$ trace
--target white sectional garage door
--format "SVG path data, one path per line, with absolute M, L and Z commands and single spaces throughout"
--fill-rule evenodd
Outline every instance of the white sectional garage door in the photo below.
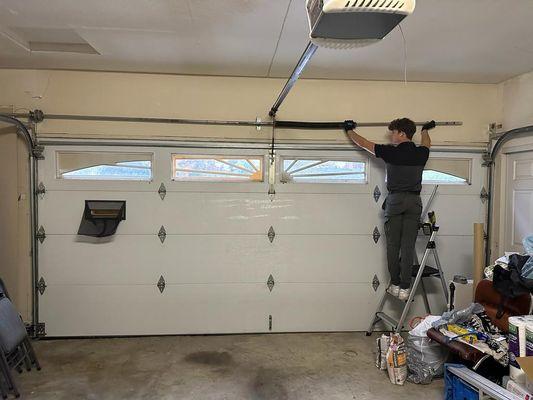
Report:
M 39 321 L 45 323 L 47 336 L 133 335 L 366 330 L 377 302 L 387 283 L 384 235 L 375 243 L 373 235 L 376 228 L 383 233 L 381 205 L 385 196 L 384 169 L 380 161 L 369 160 L 363 152 L 343 151 L 278 150 L 276 156 L 276 169 L 269 168 L 268 150 L 251 149 L 206 149 L 115 147 L 58 145 L 46 147 L 44 160 L 39 164 L 39 177 L 47 190 L 40 200 L 39 222 L 46 236 L 39 249 L 39 276 L 42 292 L 39 298 Z M 471 164 L 471 185 L 441 185 L 432 209 L 436 210 L 441 226 L 438 242 L 441 261 L 449 278 L 457 273 L 471 274 L 472 222 L 483 221 L 484 209 L 479 197 L 484 172 L 477 154 L 440 154 L 433 152 L 434 157 L 469 159 Z M 151 181 L 113 181 L 58 179 L 57 151 L 152 153 L 153 168 Z M 228 182 L 176 181 L 172 179 L 172 154 L 253 157 L 263 159 L 264 181 Z M 332 183 L 334 176 L 319 183 L 310 176 L 312 183 L 291 180 L 281 173 L 283 160 L 349 160 L 366 163 L 366 175 L 361 182 Z M 85 200 L 126 200 L 126 220 L 121 222 L 116 235 L 106 240 L 77 236 Z M 436 284 L 432 304 L 442 306 Z M 426 202 L 433 187 L 428 184 L 423 193 Z M 377 203 L 373 197 L 376 186 L 382 194 Z M 167 193 L 162 200 L 158 191 L 162 183 Z M 372 284 L 375 277 L 381 282 L 376 292 Z M 166 234 L 163 242 L 158 235 L 162 226 Z

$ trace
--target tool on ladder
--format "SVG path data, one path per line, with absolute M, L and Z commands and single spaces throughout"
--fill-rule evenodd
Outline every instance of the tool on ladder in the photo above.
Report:
M 423 278 L 427 278 L 431 277 L 440 279 L 446 303 L 448 305 L 448 292 L 446 282 L 437 251 L 435 239 L 439 230 L 434 212 L 429 212 L 428 217 L 429 221 L 425 223 L 420 223 L 420 228 L 425 235 L 429 237 L 422 260 L 419 264 L 415 254 L 415 264 L 412 271 L 413 281 L 409 297 L 405 303 L 402 313 L 398 321 L 382 311 L 388 297 L 401 301 L 396 297 L 390 294 L 385 290 L 382 298 L 374 315 L 370 326 L 366 333 L 367 337 L 371 335 L 376 324 L 381 321 L 391 328 L 394 333 L 400 333 L 403 327 L 419 285 L 421 286 L 423 299 L 425 307 L 427 313 L 431 315 L 431 311 Z M 435 267 L 428 266 L 429 256 L 433 255 L 435 263 Z

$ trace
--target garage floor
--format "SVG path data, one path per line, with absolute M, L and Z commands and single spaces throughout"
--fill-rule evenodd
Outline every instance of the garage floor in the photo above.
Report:
M 282 400 L 287 399 L 405 399 L 422 398 L 426 400 L 443 399 L 443 382 L 438 381 L 428 386 L 408 384 L 401 388 L 390 384 L 386 375 L 374 367 L 373 342 L 375 335 L 369 339 L 361 333 L 336 333 L 332 334 L 295 334 L 147 337 L 107 339 L 46 340 L 35 343 L 35 348 L 43 366 L 43 371 L 22 374 L 17 377 L 24 398 L 37 399 L 218 399 Z

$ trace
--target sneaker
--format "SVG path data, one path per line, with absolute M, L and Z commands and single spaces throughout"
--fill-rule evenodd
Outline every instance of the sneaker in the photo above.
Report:
M 387 292 L 391 295 L 395 297 L 397 297 L 399 296 L 400 288 L 399 286 L 391 284 L 387 289 Z
M 403 301 L 407 301 L 410 295 L 411 290 L 409 289 L 400 289 L 399 291 L 398 298 Z

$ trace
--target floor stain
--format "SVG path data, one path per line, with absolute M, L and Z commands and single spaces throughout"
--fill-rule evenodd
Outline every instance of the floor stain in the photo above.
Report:
M 344 352 L 344 356 L 353 358 L 358 357 L 359 353 L 353 350 L 348 350 Z
M 197 352 L 191 353 L 185 356 L 184 359 L 187 362 L 205 365 L 214 366 L 226 366 L 230 365 L 234 363 L 233 358 L 230 353 L 226 352 L 206 351 Z
M 282 378 L 277 370 L 261 368 L 258 372 L 252 384 L 252 400 L 284 400 L 288 399 L 288 393 L 282 382 Z

